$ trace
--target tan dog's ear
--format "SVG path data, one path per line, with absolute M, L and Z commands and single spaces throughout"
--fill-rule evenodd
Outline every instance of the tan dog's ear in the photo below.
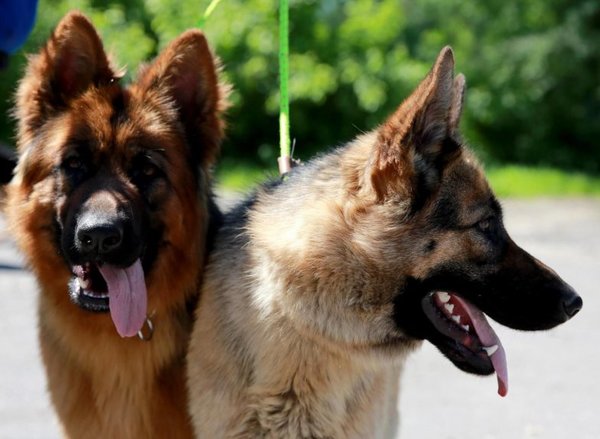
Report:
M 416 191 L 429 190 L 436 184 L 445 165 L 460 149 L 457 130 L 461 113 L 464 91 L 464 76 L 460 75 L 454 80 L 454 59 L 452 49 L 447 46 L 440 53 L 431 71 L 410 96 L 405 100 L 391 117 L 380 127 L 371 170 L 371 179 L 379 201 L 385 199 L 390 191 L 399 191 L 405 195 L 414 195 Z
M 203 33 L 197 30 L 188 30 L 168 45 L 155 60 L 152 64 L 143 68 L 139 74 L 138 84 L 144 94 L 156 94 L 171 101 L 175 106 L 184 125 L 193 156 L 201 163 L 212 163 L 218 153 L 223 134 L 224 124 L 220 117 L 225 105 L 227 90 L 218 82 L 218 63 L 213 57 Z
M 30 58 L 25 75 L 19 86 L 17 96 L 16 115 L 19 121 L 20 139 L 26 141 L 45 120 L 56 112 L 66 107 L 70 101 L 92 86 L 97 86 L 112 80 L 114 75 L 96 30 L 87 18 L 79 12 L 71 12 L 63 18 L 42 50 Z
M 464 74 L 458 74 L 454 80 L 452 104 L 450 109 L 449 120 L 449 126 L 450 136 L 459 137 L 459 126 L 464 100 L 466 80 Z

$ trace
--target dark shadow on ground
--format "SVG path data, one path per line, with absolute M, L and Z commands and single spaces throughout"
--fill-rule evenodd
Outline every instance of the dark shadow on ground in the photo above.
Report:
M 6 264 L 0 263 L 0 271 L 4 270 L 13 271 L 20 271 L 24 269 L 22 266 L 10 264 Z

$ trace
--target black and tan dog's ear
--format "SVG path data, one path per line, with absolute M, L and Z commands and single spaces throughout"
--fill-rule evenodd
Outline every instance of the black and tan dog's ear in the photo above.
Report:
M 440 53 L 431 71 L 415 90 L 400 106 L 396 111 L 379 129 L 371 174 L 372 183 L 379 200 L 385 199 L 390 191 L 399 191 L 408 196 L 418 190 L 431 189 L 437 182 L 444 166 L 460 150 L 460 145 L 456 138 L 464 95 L 464 76 L 460 75 L 454 78 L 454 59 L 451 47 L 445 47 Z
M 185 127 L 187 137 L 192 149 L 192 153 L 199 162 L 209 164 L 214 161 L 218 153 L 223 135 L 224 124 L 220 116 L 226 105 L 225 101 L 227 93 L 226 87 L 220 85 L 218 78 L 218 62 L 213 56 L 202 32 L 197 30 L 189 30 L 170 43 L 152 63 L 141 70 L 138 81 L 138 85 L 144 94 L 153 94 L 173 102 Z
M 46 119 L 67 106 L 70 101 L 81 94 L 90 87 L 109 82 L 114 76 L 100 39 L 95 29 L 89 20 L 79 12 L 71 12 L 62 19 L 46 44 L 38 54 L 30 57 L 25 75 L 19 86 L 17 94 L 16 116 L 19 121 L 20 139 L 26 141 Z
M 459 137 L 459 127 L 462 111 L 464 101 L 466 80 L 464 74 L 458 74 L 454 80 L 453 93 L 452 101 L 449 114 L 449 135 L 455 138 Z

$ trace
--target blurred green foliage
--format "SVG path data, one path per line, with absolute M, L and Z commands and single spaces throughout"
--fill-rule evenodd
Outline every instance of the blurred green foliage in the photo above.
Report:
M 578 172 L 567 172 L 552 168 L 538 167 L 533 168 L 520 165 L 506 165 L 499 167 L 492 167 L 486 171 L 486 175 L 496 195 L 500 197 L 536 197 L 543 196 L 548 197 L 587 196 L 600 197 L 600 177 Z
M 296 155 L 306 159 L 321 149 L 347 141 L 360 132 L 374 128 L 392 112 L 426 74 L 441 47 L 449 43 L 455 49 L 458 70 L 466 74 L 468 89 L 463 129 L 465 136 L 486 162 L 540 164 L 600 173 L 600 3 L 596 0 L 488 0 L 480 3 L 461 0 L 290 0 L 290 85 L 292 138 L 297 139 Z M 277 0 L 223 0 L 206 23 L 205 33 L 223 62 L 225 78 L 234 86 L 228 118 L 230 124 L 224 155 L 230 160 L 247 160 L 272 165 L 278 152 Z M 36 51 L 63 14 L 70 9 L 80 9 L 93 20 L 118 65 L 126 67 L 133 77 L 138 64 L 154 55 L 168 42 L 184 30 L 197 25 L 210 0 L 40 0 L 37 24 L 24 52 Z M 5 115 L 26 57 L 19 53 L 8 70 L 0 73 L 0 111 Z M 9 118 L 0 118 L 0 140 L 10 143 L 13 127 Z

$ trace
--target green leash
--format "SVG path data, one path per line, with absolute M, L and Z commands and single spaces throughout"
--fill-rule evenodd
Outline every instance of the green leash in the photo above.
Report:
M 292 167 L 292 162 L 290 150 L 289 106 L 288 84 L 289 78 L 289 71 L 288 67 L 289 57 L 289 7 L 288 0 L 279 0 L 279 66 L 280 88 L 280 114 L 279 118 L 280 132 L 280 156 L 278 159 L 279 172 L 283 176 L 290 172 Z
M 210 4 L 208 6 L 203 15 L 200 19 L 198 26 L 200 28 L 204 28 L 205 25 L 207 20 L 217 6 L 219 4 L 221 0 L 212 0 Z
M 285 178 L 286 174 L 291 171 L 293 164 L 290 149 L 289 94 L 288 93 L 289 69 L 289 5 L 288 0 L 279 0 L 279 68 L 280 90 L 280 113 L 279 117 L 280 137 L 280 157 L 277 159 L 280 175 Z M 198 27 L 203 28 L 206 22 L 221 0 L 212 0 L 206 9 L 199 22 Z

